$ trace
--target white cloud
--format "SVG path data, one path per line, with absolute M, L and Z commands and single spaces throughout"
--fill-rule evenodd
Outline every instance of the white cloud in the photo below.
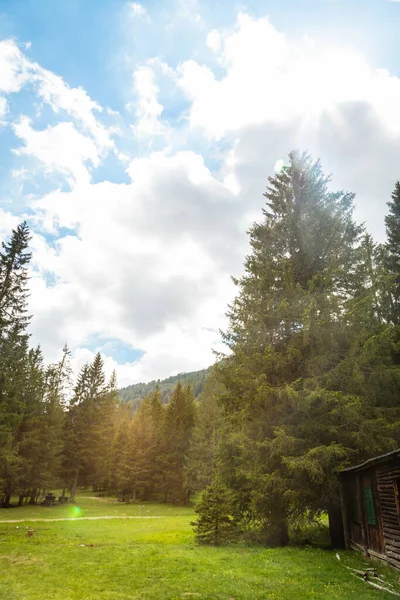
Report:
M 28 117 L 22 117 L 18 123 L 14 124 L 14 133 L 23 141 L 25 145 L 14 150 L 15 154 L 32 156 L 43 164 L 47 172 L 56 172 L 63 173 L 70 184 L 83 183 L 90 181 L 90 175 L 85 163 L 89 161 L 96 167 L 99 163 L 99 155 L 95 144 L 91 139 L 78 132 L 72 123 L 64 122 L 53 126 L 49 126 L 44 130 L 40 131 L 34 130 Z
M 337 105 L 346 102 L 370 102 L 387 130 L 396 134 L 400 133 L 400 114 L 397 107 L 400 101 L 400 80 L 384 70 L 373 70 L 360 54 L 335 47 L 315 47 L 311 41 L 298 42 L 289 39 L 275 29 L 267 18 L 255 19 L 246 14 L 239 14 L 234 31 L 211 31 L 207 38 L 207 44 L 216 53 L 216 62 L 226 71 L 222 78 L 217 79 L 212 69 L 193 60 L 184 61 L 179 68 L 179 86 L 192 102 L 189 113 L 191 127 L 202 129 L 210 138 L 219 139 L 228 133 L 248 125 L 268 122 L 284 124 L 298 118 L 316 122 L 324 110 L 333 111 Z
M 219 347 L 219 336 L 214 332 L 221 326 L 227 299 L 232 296 L 232 286 L 229 276 L 245 252 L 245 235 L 238 236 L 240 216 L 235 198 L 225 186 L 212 177 L 201 156 L 191 152 L 180 152 L 170 156 L 158 151 L 145 158 L 133 160 L 129 168 L 133 182 L 128 185 L 105 183 L 93 185 L 79 185 L 70 192 L 54 192 L 35 202 L 32 207 L 40 217 L 42 226 L 53 232 L 59 227 L 76 228 L 79 237 L 68 236 L 59 240 L 54 249 L 44 250 L 42 240 L 36 242 L 36 257 L 35 268 L 39 275 L 33 283 L 31 309 L 35 316 L 32 325 L 34 341 L 40 340 L 47 355 L 54 359 L 65 340 L 74 348 L 83 348 L 93 334 L 105 338 L 116 338 L 146 353 L 139 363 L 117 367 L 120 380 L 126 382 L 157 377 L 189 369 L 201 368 L 213 362 L 212 347 Z M 53 273 L 58 278 L 54 286 L 47 288 L 44 279 L 46 273 Z
M 93 137 L 96 144 L 100 151 L 105 152 L 115 147 L 111 136 L 111 132 L 95 118 L 94 112 L 102 112 L 101 106 L 90 98 L 85 90 L 81 88 L 72 88 L 60 77 L 50 71 L 43 68 L 38 64 L 29 60 L 20 50 L 13 39 L 0 41 L 0 90 L 6 94 L 17 93 L 25 86 L 29 84 L 33 86 L 39 98 L 51 107 L 56 114 L 62 111 L 76 120 L 77 124 Z
M 9 235 L 11 230 L 16 228 L 21 219 L 14 215 L 0 208 L 0 242 L 4 241 Z
M 135 133 L 139 136 L 147 136 L 164 134 L 166 130 L 164 125 L 160 120 L 163 111 L 163 107 L 158 100 L 158 94 L 159 90 L 155 82 L 155 74 L 153 70 L 150 66 L 141 66 L 135 70 L 133 75 L 134 83 L 134 91 L 136 98 L 135 104 L 136 108 L 135 112 L 136 120 L 134 127 Z
M 21 87 L 28 81 L 30 75 L 29 70 L 29 65 L 21 52 L 13 40 L 2 40 L 0 43 L 0 91 L 8 94 L 20 91 Z
M 106 150 L 114 147 L 114 143 L 110 136 L 109 131 L 97 121 L 94 115 L 94 111 L 102 112 L 102 109 L 98 103 L 94 102 L 82 88 L 71 88 L 64 82 L 62 78 L 47 70 L 35 65 L 35 77 L 38 83 L 38 95 L 57 113 L 63 110 L 82 124 L 83 128 L 92 135 L 99 149 Z
M 142 17 L 146 15 L 147 13 L 146 9 L 140 4 L 135 2 L 131 2 L 130 4 L 129 2 L 129 8 L 134 17 Z
M 3 119 L 4 120 L 8 112 L 8 105 L 7 101 L 5 97 L 0 96 L 0 125 L 4 123 Z

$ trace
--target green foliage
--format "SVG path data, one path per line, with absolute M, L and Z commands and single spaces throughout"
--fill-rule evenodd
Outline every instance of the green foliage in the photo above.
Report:
M 160 461 L 162 476 L 162 484 L 165 500 L 171 499 L 178 502 L 184 502 L 188 500 L 190 490 L 186 483 L 184 473 L 187 456 L 189 451 L 193 428 L 195 423 L 196 409 L 190 385 L 184 387 L 179 380 L 174 390 L 166 409 L 162 432 L 162 453 L 160 457 Z
M 114 373 L 108 383 L 105 378 L 103 360 L 98 352 L 91 364 L 85 364 L 81 369 L 67 413 L 65 426 L 64 475 L 65 481 L 71 488 L 73 497 L 77 485 L 91 485 L 97 488 L 102 488 L 108 485 L 109 474 L 111 466 L 111 449 L 110 442 L 114 435 L 114 413 L 118 398 Z
M 191 490 L 196 491 L 200 491 L 211 484 L 217 469 L 219 443 L 223 421 L 223 417 L 222 408 L 219 402 L 219 397 L 223 391 L 223 387 L 218 381 L 213 371 L 209 375 L 201 395 L 201 400 L 197 406 L 197 415 L 193 431 L 185 468 L 185 478 Z
M 238 531 L 238 525 L 235 516 L 234 503 L 235 499 L 232 493 L 219 479 L 215 479 L 212 485 L 207 487 L 202 494 L 201 499 L 196 506 L 195 511 L 198 515 L 197 521 L 191 523 L 194 529 L 196 541 L 201 544 L 205 544 L 217 546 L 225 543 L 234 541 L 237 537 Z
M 288 542 L 288 526 L 302 514 L 328 511 L 333 523 L 339 504 L 337 475 L 342 467 L 398 445 L 400 406 L 398 400 L 399 379 L 397 342 L 398 332 L 385 318 L 389 283 L 382 268 L 381 251 L 353 220 L 353 194 L 330 191 L 329 179 L 324 176 L 319 162 L 314 163 L 308 155 L 290 153 L 288 167 L 269 181 L 263 221 L 250 230 L 251 253 L 245 261 L 246 275 L 237 281 L 238 294 L 229 311 L 230 325 L 224 337 L 232 352 L 216 369 L 225 390 L 220 396 L 225 412 L 219 472 L 238 499 L 243 520 L 264 538 L 278 544 Z M 332 529 L 340 530 L 341 524 L 336 522 Z
M 392 322 L 396 324 L 400 324 L 400 182 L 398 181 L 395 186 L 391 201 L 388 201 L 389 213 L 385 218 L 387 241 L 383 247 L 381 259 L 390 283 L 389 294 L 389 317 Z

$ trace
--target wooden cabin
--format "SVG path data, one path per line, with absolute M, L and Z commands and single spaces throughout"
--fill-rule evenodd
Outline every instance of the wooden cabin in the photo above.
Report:
M 399 569 L 400 569 L 400 449 L 371 459 L 359 465 L 344 470 L 340 475 L 341 483 L 343 519 L 346 547 L 361 551 L 365 554 L 382 560 Z

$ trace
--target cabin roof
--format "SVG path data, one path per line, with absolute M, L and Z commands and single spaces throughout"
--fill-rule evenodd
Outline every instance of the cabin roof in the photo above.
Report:
M 394 458 L 400 458 L 400 448 L 392 451 L 367 460 L 360 464 L 344 469 L 341 474 L 358 471 L 388 460 Z

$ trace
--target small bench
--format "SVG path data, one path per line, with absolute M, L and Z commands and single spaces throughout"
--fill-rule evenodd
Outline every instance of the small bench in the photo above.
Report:
M 43 500 L 39 503 L 43 506 L 55 506 L 56 502 L 56 496 L 50 494 L 45 496 L 44 500 Z

